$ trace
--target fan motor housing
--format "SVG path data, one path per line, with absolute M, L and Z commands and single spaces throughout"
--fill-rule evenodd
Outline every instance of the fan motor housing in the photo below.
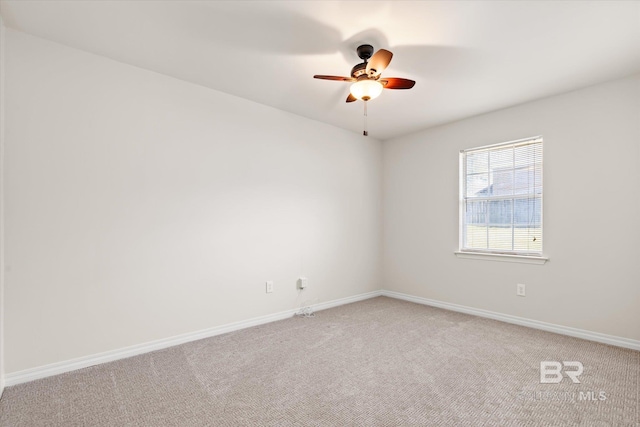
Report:
M 363 62 L 354 66 L 351 71 L 351 75 L 353 78 L 357 78 L 363 75 L 366 75 L 366 66 L 367 64 Z

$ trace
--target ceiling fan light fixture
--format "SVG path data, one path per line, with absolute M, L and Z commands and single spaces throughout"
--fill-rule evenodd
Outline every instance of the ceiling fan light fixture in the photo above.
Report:
M 358 81 L 351 85 L 350 90 L 351 94 L 356 98 L 365 101 L 378 97 L 381 93 L 383 89 L 383 85 L 379 81 L 366 79 Z

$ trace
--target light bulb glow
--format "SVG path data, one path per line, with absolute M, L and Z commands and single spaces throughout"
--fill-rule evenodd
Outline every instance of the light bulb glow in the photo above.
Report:
M 383 87 L 381 83 L 375 80 L 364 79 L 356 82 L 350 86 L 350 90 L 351 94 L 358 99 L 366 101 L 373 99 L 380 95 L 383 89 Z

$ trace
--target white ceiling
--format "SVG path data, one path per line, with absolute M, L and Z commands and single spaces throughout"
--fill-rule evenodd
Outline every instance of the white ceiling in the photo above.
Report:
M 349 83 L 312 79 L 313 74 L 349 75 L 351 67 L 360 61 L 354 49 L 364 42 L 394 52 L 394 59 L 382 76 L 416 79 L 417 85 L 409 91 L 387 91 L 369 103 L 369 135 L 383 140 L 455 120 L 640 72 L 640 1 L 422 1 L 254 1 L 99 1 L 95 0 L 49 1 L 1 0 L 0 10 L 6 26 L 80 49 L 361 133 L 363 122 L 363 102 L 345 103 Z

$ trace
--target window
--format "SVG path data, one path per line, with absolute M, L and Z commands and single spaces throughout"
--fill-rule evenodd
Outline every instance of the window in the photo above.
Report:
M 460 159 L 460 251 L 467 252 L 536 256 L 542 256 L 542 198 L 543 194 L 542 177 L 542 136 L 461 151 Z

